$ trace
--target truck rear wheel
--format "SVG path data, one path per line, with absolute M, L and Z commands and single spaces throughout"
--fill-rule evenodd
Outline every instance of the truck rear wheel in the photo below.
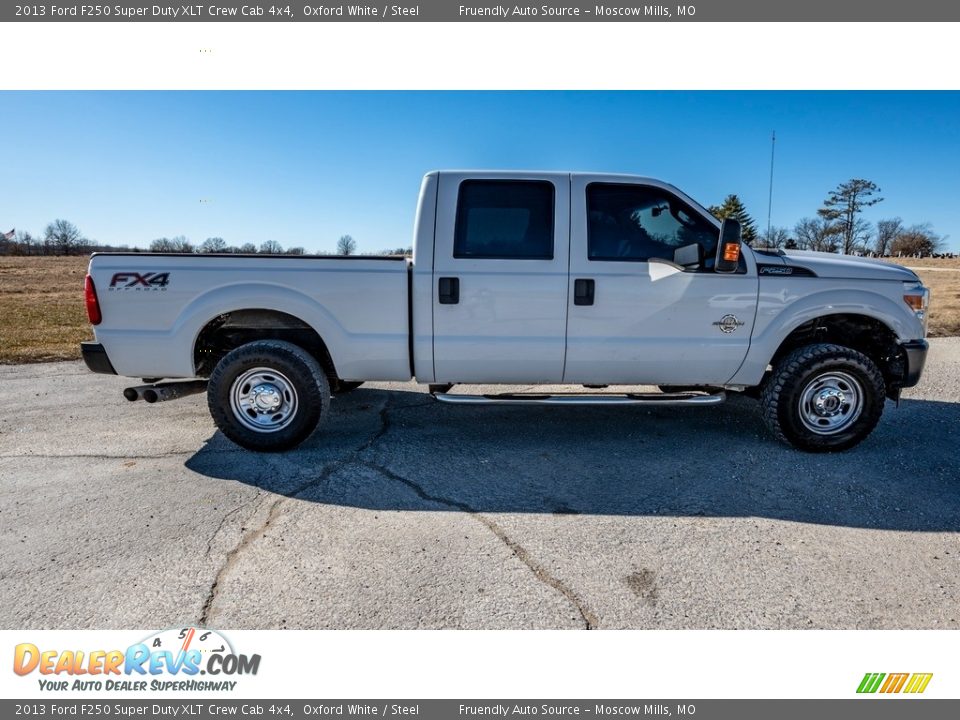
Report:
M 765 422 L 777 438 L 799 449 L 811 452 L 841 451 L 855 446 L 869 435 L 879 422 L 885 401 L 885 384 L 882 373 L 869 357 L 853 349 L 833 344 L 815 344 L 796 349 L 780 360 L 762 388 L 760 400 Z
M 216 425 L 227 438 L 247 449 L 264 452 L 282 451 L 296 446 L 312 434 L 327 413 L 330 401 L 330 388 L 326 375 L 316 360 L 299 346 L 283 341 L 268 340 L 252 342 L 236 348 L 221 359 L 211 375 L 208 387 L 208 406 Z

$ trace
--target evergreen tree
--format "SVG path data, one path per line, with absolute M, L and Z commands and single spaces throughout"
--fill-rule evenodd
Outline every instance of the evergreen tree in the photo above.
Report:
M 818 212 L 819 216 L 836 227 L 838 236 L 841 241 L 841 253 L 850 254 L 864 249 L 871 230 L 870 224 L 860 217 L 863 210 L 882 201 L 883 197 L 872 197 L 880 192 L 880 188 L 872 181 L 855 178 L 841 184 L 828 195 L 823 206 Z
M 758 239 L 758 233 L 755 222 L 746 209 L 744 204 L 736 194 L 729 194 L 720 206 L 712 206 L 708 209 L 714 216 L 721 220 L 728 218 L 739 220 L 742 230 L 742 237 L 744 242 L 750 246 Z

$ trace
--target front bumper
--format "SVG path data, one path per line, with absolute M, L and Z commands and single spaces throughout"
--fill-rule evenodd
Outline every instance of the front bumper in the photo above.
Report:
M 83 359 L 89 370 L 96 373 L 117 375 L 117 374 L 104 348 L 100 343 L 92 342 L 81 342 L 81 350 Z
M 901 343 L 901 347 L 904 351 L 906 361 L 906 365 L 902 383 L 902 387 L 912 387 L 918 384 L 920 378 L 925 364 L 927 352 L 929 346 L 926 340 L 913 340 Z

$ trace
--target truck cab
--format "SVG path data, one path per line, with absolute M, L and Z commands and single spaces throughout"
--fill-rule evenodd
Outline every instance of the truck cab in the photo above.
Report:
M 427 175 L 420 199 L 436 195 L 436 212 L 418 221 L 416 248 L 433 248 L 432 258 L 415 255 L 415 268 L 431 269 L 438 291 L 431 294 L 429 316 L 424 295 L 420 316 L 432 321 L 432 347 L 421 346 L 424 362 L 432 358 L 432 382 L 722 385 L 734 375 L 748 352 L 758 297 L 758 275 L 753 254 L 747 249 L 734 273 L 715 272 L 720 222 L 693 200 L 666 182 L 632 176 L 556 173 L 488 173 L 446 172 Z M 731 329 L 718 332 L 718 324 L 726 317 Z

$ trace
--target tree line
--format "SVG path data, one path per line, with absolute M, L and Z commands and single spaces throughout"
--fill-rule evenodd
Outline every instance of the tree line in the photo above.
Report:
M 15 256 L 46 256 L 85 255 L 95 252 L 123 251 L 128 252 L 145 252 L 142 248 L 125 245 L 111 245 L 101 244 L 87 238 L 78 227 L 68 220 L 57 219 L 46 226 L 44 233 L 37 235 L 24 231 L 0 232 L 0 255 Z M 276 240 L 267 240 L 257 244 L 249 242 L 233 246 L 221 237 L 210 237 L 196 245 L 183 235 L 157 238 L 149 243 L 147 251 L 164 253 L 203 254 L 215 253 L 236 254 L 305 255 L 306 251 L 303 246 L 284 247 Z M 358 243 L 349 235 L 343 235 L 336 241 L 336 255 L 356 255 Z M 378 255 L 412 255 L 412 247 L 381 250 Z
M 758 247 L 811 250 L 852 255 L 897 256 L 931 256 L 939 254 L 947 238 L 936 233 L 930 224 L 924 222 L 907 224 L 899 217 L 881 219 L 874 225 L 863 217 L 864 210 L 883 201 L 880 188 L 870 180 L 854 178 L 831 190 L 814 216 L 802 218 L 790 229 L 773 225 L 762 233 L 738 195 L 730 193 L 720 205 L 710 206 L 709 211 L 719 219 L 734 218 L 741 223 L 745 243 Z M 58 219 L 48 224 L 41 236 L 21 231 L 0 234 L 0 255 L 84 255 L 96 251 L 121 251 L 140 252 L 139 247 L 99 245 L 85 236 L 75 224 L 63 219 Z M 162 237 L 150 242 L 148 251 L 170 253 L 215 253 L 304 255 L 306 250 L 300 246 L 285 248 L 275 240 L 231 246 L 222 237 L 211 237 L 196 245 L 181 235 L 170 238 Z M 349 235 L 341 235 L 336 244 L 336 255 L 348 256 L 357 254 L 357 242 Z M 412 255 L 412 247 L 380 250 L 379 255 Z
M 735 218 L 742 224 L 744 241 L 753 246 L 760 247 L 809 250 L 852 255 L 870 255 L 882 257 L 901 256 L 938 256 L 947 238 L 936 233 L 930 223 L 922 222 L 908 225 L 899 216 L 880 220 L 874 225 L 863 217 L 864 210 L 883 201 L 880 188 L 870 180 L 855 178 L 839 185 L 829 192 L 815 216 L 802 218 L 791 229 L 774 226 L 761 232 L 737 194 L 729 194 L 722 203 L 708 208 L 718 219 Z
M 0 255 L 83 255 L 101 249 L 120 249 L 106 246 L 99 246 L 84 236 L 77 226 L 67 220 L 57 219 L 47 225 L 43 233 L 38 235 L 25 231 L 12 230 L 7 233 L 0 233 Z

